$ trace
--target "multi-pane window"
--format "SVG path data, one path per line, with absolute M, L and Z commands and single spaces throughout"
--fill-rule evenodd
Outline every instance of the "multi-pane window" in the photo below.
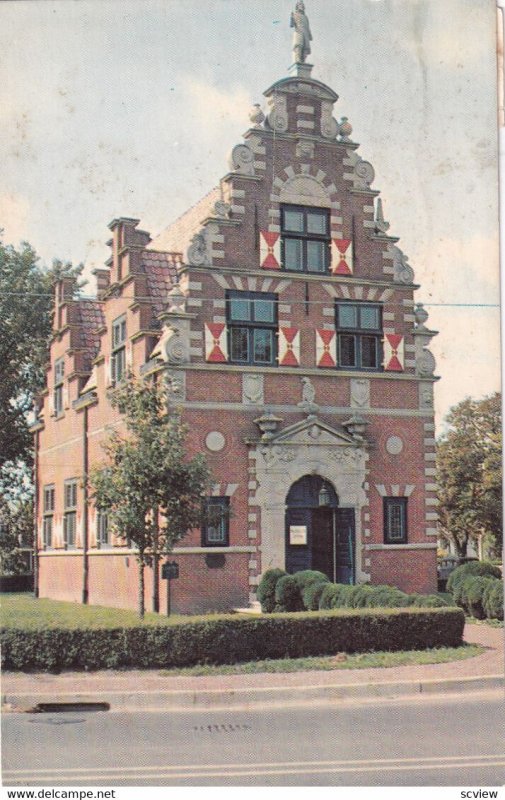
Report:
M 54 381 L 53 398 L 54 412 L 55 416 L 60 416 L 63 412 L 63 402 L 64 380 L 64 359 L 62 358 L 55 361 L 54 368 Z
M 106 546 L 110 544 L 109 532 L 108 523 L 108 517 L 106 513 L 102 511 L 98 511 L 96 519 L 97 519 L 96 538 L 98 547 L 102 547 Z
M 407 498 L 401 497 L 386 497 L 384 500 L 384 541 L 386 544 L 407 543 Z
M 284 269 L 290 271 L 313 273 L 328 273 L 330 259 L 329 210 L 308 207 L 290 206 L 281 207 L 281 258 Z
M 75 547 L 76 541 L 76 527 L 77 505 L 77 480 L 74 479 L 64 482 L 64 507 L 63 530 L 64 548 L 71 548 Z
M 125 375 L 126 369 L 126 341 L 127 337 L 126 326 L 126 317 L 124 316 L 113 322 L 112 327 L 111 369 L 111 381 L 114 384 L 122 380 Z
M 225 496 L 208 497 L 205 503 L 204 514 L 204 518 L 202 526 L 202 546 L 218 546 L 225 547 L 229 545 L 229 522 L 230 514 L 229 497 Z
M 229 291 L 227 295 L 227 313 L 230 362 L 239 364 L 272 365 L 276 364 L 276 342 L 277 320 L 276 295 L 264 293 L 251 292 Z
M 381 346 L 382 332 L 381 305 L 375 304 L 344 302 L 337 302 L 336 307 L 336 324 L 338 335 L 338 363 L 341 368 L 372 370 L 381 370 L 381 362 L 382 350 Z
M 55 506 L 55 489 L 54 485 L 44 486 L 43 493 L 43 518 L 42 541 L 43 548 L 52 548 L 53 520 Z

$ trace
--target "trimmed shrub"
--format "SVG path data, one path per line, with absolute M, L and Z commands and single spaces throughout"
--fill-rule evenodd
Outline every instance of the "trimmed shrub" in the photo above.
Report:
M 493 619 L 504 620 L 504 590 L 502 580 L 494 580 L 488 584 L 483 595 L 483 607 L 487 617 Z
M 466 578 L 472 576 L 485 576 L 501 578 L 501 573 L 500 569 L 489 562 L 485 561 L 472 561 L 461 565 L 454 570 L 448 577 L 446 590 L 454 595 L 455 588 Z
M 373 589 L 369 584 L 364 584 L 353 587 L 354 591 L 351 593 L 351 597 L 352 607 L 357 608 L 365 608 L 368 606 L 368 602 L 373 593 Z
M 329 581 L 328 577 L 323 573 L 319 571 L 311 570 L 302 570 L 304 571 L 295 572 L 293 576 L 302 591 L 304 588 L 313 583 L 318 583 L 322 582 L 327 584 Z
M 428 609 L 344 610 L 250 617 L 224 616 L 202 621 L 159 626 L 140 626 L 133 628 L 101 629 L 66 629 L 58 628 L 25 630 L 10 628 L 1 631 L 2 668 L 6 670 L 59 671 L 66 669 L 147 668 L 183 667 L 201 663 L 220 664 L 264 659 L 293 658 L 349 652 L 388 651 L 460 646 L 462 642 L 464 615 L 461 609 Z
M 320 597 L 319 604 L 319 610 L 326 610 L 337 607 L 334 603 L 340 592 L 342 585 L 329 583 L 324 586 L 324 587 Z
M 367 602 L 368 607 L 372 608 L 383 607 L 406 607 L 410 604 L 408 595 L 395 587 L 384 585 L 372 586 L 372 592 L 368 595 Z
M 443 598 L 437 595 L 432 594 L 430 595 L 408 595 L 410 606 L 418 607 L 437 608 L 448 607 L 449 603 Z M 412 602 L 411 598 L 415 598 Z
M 287 574 L 284 570 L 276 568 L 265 571 L 258 586 L 257 593 L 257 598 L 261 605 L 262 611 L 265 613 L 269 613 L 273 612 L 275 605 L 275 591 L 278 580 Z
M 319 610 L 319 604 L 322 593 L 326 586 L 331 585 L 328 581 L 321 582 L 313 582 L 308 584 L 304 589 L 302 595 L 302 599 L 305 610 Z
M 303 602 L 299 584 L 296 580 L 294 575 L 286 575 L 278 579 L 275 589 L 275 611 L 281 612 L 298 611 L 303 610 Z
M 496 579 L 492 577 L 478 576 L 466 578 L 461 585 L 461 601 L 464 607 L 470 615 L 478 619 L 485 619 L 486 613 L 483 604 L 483 600 L 485 592 L 490 585 L 494 584 Z

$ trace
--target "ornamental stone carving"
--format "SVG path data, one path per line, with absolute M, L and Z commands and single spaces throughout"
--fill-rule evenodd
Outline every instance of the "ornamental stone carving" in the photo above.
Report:
M 181 364 L 188 363 L 190 359 L 189 338 L 189 330 L 185 330 L 185 325 L 174 324 L 165 343 L 165 351 L 168 363 L 175 364 Z
M 359 160 L 355 167 L 355 188 L 364 189 L 369 189 L 371 184 L 374 180 L 375 176 L 375 172 L 373 166 L 368 162 L 363 160 Z
M 287 101 L 286 97 L 282 95 L 278 95 L 275 94 L 269 99 L 269 103 L 272 107 L 267 116 L 268 127 L 273 130 L 279 133 L 285 133 L 288 129 L 288 124 Z
M 380 234 L 386 234 L 390 227 L 390 223 L 384 220 L 382 201 L 379 197 L 377 201 L 375 217 L 374 222 L 375 229 L 375 233 Z
M 245 373 L 242 377 L 242 402 L 246 405 L 262 405 L 264 401 L 264 376 L 257 374 L 249 374 Z
M 293 39 L 293 63 L 304 63 L 311 50 L 310 43 L 312 36 L 308 18 L 305 13 L 305 7 L 302 0 L 298 0 L 295 7 L 295 11 L 291 13 L 290 22 L 290 27 L 294 28 Z
M 187 250 L 187 258 L 188 264 L 198 266 L 211 266 L 211 247 L 209 235 L 207 229 L 203 228 L 192 237 L 191 243 Z
M 307 377 L 301 377 L 302 389 L 302 401 L 296 405 L 303 411 L 309 415 L 313 415 L 317 413 L 320 407 L 315 402 L 315 390 L 311 380 Z M 319 428 L 317 428 L 317 429 L 319 433 Z
M 233 148 L 229 157 L 229 166 L 232 171 L 242 174 L 251 176 L 254 175 L 254 153 L 247 143 L 243 143 L 237 145 Z
M 424 348 L 421 354 L 416 361 L 416 370 L 418 375 L 422 377 L 433 377 L 436 367 L 436 361 L 431 351 Z
M 349 142 L 351 141 L 350 137 L 353 130 L 352 126 L 349 122 L 347 117 L 343 116 L 338 124 L 338 135 L 339 141 L 344 142 Z
M 419 383 L 419 406 L 420 410 L 432 410 L 434 406 L 434 398 L 433 383 Z
M 185 371 L 175 370 L 167 370 L 165 374 L 165 381 L 167 389 L 167 393 L 168 401 L 174 403 L 185 401 L 186 393 Z
M 408 258 L 401 249 L 394 245 L 391 245 L 389 249 L 393 256 L 394 282 L 404 284 L 409 284 L 413 283 L 415 275 L 413 269 L 408 262 Z
M 224 218 L 226 219 L 230 217 L 231 209 L 231 204 L 227 203 L 222 200 L 215 201 L 215 203 L 211 211 L 211 214 L 213 217 Z
M 356 408 L 364 408 L 369 407 L 370 401 L 370 381 L 367 379 L 351 379 L 351 407 Z
M 307 158 L 312 159 L 314 156 L 314 142 L 306 140 L 298 140 L 296 146 L 296 156 L 299 158 Z
M 321 104 L 321 133 L 324 138 L 335 139 L 339 131 L 339 126 L 335 119 L 332 117 L 333 105 L 331 102 L 323 102 Z
M 265 115 L 262 110 L 259 103 L 254 104 L 249 113 L 249 119 L 253 124 L 257 128 L 261 127 L 262 124 L 265 120 Z
M 386 451 L 391 455 L 396 455 L 400 454 L 403 450 L 403 440 L 399 436 L 393 435 L 388 438 L 386 442 Z

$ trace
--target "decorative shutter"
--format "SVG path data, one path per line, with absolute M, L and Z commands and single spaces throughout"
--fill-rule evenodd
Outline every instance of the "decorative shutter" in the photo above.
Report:
M 387 371 L 404 371 L 404 336 L 397 334 L 384 334 L 384 369 Z
M 331 273 L 336 274 L 349 275 L 353 273 L 353 245 L 351 239 L 341 239 L 333 238 L 331 244 Z
M 334 330 L 322 329 L 316 329 L 316 363 L 318 367 L 336 367 L 336 334 Z
M 223 323 L 205 323 L 205 357 L 207 362 L 227 362 L 228 358 L 227 335 L 226 325 Z
M 260 267 L 264 269 L 280 269 L 281 264 L 280 245 L 280 234 L 266 231 L 260 231 Z
M 278 341 L 279 355 L 279 366 L 299 366 L 300 358 L 300 331 L 296 328 L 290 327 L 288 328 L 279 328 L 279 337 Z

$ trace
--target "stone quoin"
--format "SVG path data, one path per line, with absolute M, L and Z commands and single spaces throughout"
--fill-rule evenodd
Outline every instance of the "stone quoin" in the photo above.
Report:
M 83 485 L 83 475 L 104 459 L 102 444 L 122 420 L 111 407 L 107 392 L 129 372 L 166 383 L 167 402 L 180 410 L 189 429 L 188 453 L 205 452 L 215 481 L 209 502 L 218 511 L 202 529 L 190 531 L 169 557 L 179 564 L 179 577 L 171 586 L 171 610 L 182 613 L 232 609 L 253 603 L 261 574 L 269 568 L 321 570 L 336 582 L 391 584 L 411 593 L 436 591 L 436 501 L 433 391 L 435 363 L 428 346 L 435 332 L 426 327 L 427 313 L 414 299 L 414 272 L 386 223 L 372 165 L 360 156 L 347 117 L 335 118 L 336 92 L 313 77 L 307 60 L 313 38 L 303 2 L 298 2 L 292 16 L 294 62 L 288 74 L 265 91 L 266 102 L 243 111 L 251 126 L 232 150 L 220 184 L 154 239 L 134 219 L 121 217 L 110 222 L 110 260 L 96 272 L 97 299 L 80 299 L 66 277 L 56 287 L 54 327 L 47 381 L 35 423 L 39 596 L 133 609 L 137 602 L 137 570 L 133 550 L 110 532 L 106 513 L 98 515 Z M 146 601 L 148 609 L 153 573 L 146 569 Z M 166 581 L 160 581 L 160 609 L 166 608 Z

